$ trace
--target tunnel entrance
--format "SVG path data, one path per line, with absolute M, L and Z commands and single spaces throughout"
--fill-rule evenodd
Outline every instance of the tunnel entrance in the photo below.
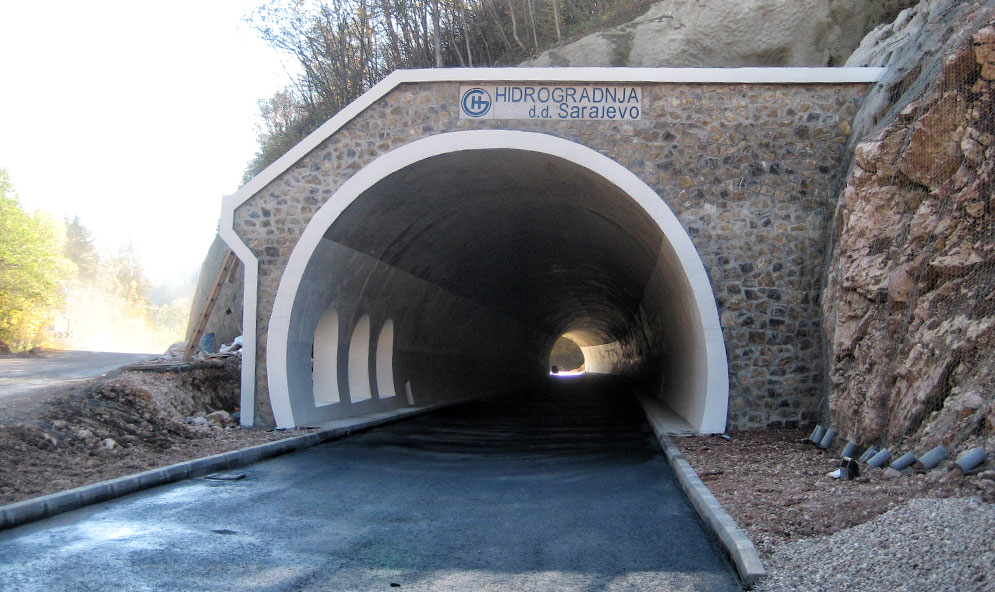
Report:
M 299 425 L 382 410 L 407 404 L 434 404 L 532 388 L 548 378 L 548 355 L 556 339 L 565 334 L 583 348 L 586 372 L 623 376 L 635 389 L 660 399 L 695 431 L 716 432 L 724 430 L 728 392 L 725 351 L 710 285 L 692 242 L 660 197 L 628 170 L 589 148 L 550 136 L 526 132 L 478 131 L 443 134 L 408 144 L 372 162 L 341 187 L 313 217 L 292 254 L 276 295 L 267 360 L 271 399 L 278 426 Z M 389 323 L 391 355 L 380 354 L 380 336 Z M 319 361 L 312 357 L 318 342 L 335 359 Z M 334 311 L 336 337 L 328 335 L 330 311 Z

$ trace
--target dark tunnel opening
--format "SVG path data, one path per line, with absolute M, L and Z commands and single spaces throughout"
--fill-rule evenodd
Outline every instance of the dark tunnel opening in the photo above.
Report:
M 698 306 L 683 268 L 659 222 L 617 184 L 576 162 L 542 152 L 502 148 L 453 151 L 423 158 L 374 182 L 351 201 L 326 229 L 307 260 L 293 304 L 287 340 L 287 384 L 296 424 L 367 413 L 401 405 L 442 403 L 538 387 L 548 379 L 550 350 L 557 339 L 565 335 L 582 347 L 586 372 L 621 376 L 638 389 L 658 398 L 695 430 L 702 430 L 707 385 L 703 381 L 703 334 Z

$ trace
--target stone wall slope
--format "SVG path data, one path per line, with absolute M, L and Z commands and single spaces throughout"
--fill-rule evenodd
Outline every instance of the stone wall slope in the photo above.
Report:
M 923 451 L 940 443 L 957 450 L 980 444 L 995 452 L 995 207 L 992 203 L 995 161 L 995 2 L 924 1 L 917 9 L 903 15 L 887 36 L 878 31 L 877 54 L 868 43 L 860 60 L 889 66 L 888 73 L 862 111 L 864 126 L 877 125 L 856 146 L 851 172 L 839 200 L 833 225 L 833 248 L 822 302 L 828 355 L 830 422 L 850 439 Z M 890 38 L 905 36 L 901 45 Z
M 239 261 L 233 274 L 222 283 L 221 290 L 202 334 L 214 333 L 217 345 L 229 344 L 242 333 L 242 314 L 244 282 L 244 267 Z M 202 264 L 193 298 L 187 326 L 186 339 L 190 339 L 203 311 L 228 247 L 217 235 L 209 248 Z
M 724 67 L 760 66 L 814 66 L 841 65 L 869 31 L 881 22 L 890 22 L 900 10 L 914 4 L 915 0 L 663 0 L 654 4 L 646 14 L 619 27 L 589 35 L 569 44 L 547 50 L 523 66 Z

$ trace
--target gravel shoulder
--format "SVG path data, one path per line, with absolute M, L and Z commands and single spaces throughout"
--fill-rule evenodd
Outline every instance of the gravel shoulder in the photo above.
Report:
M 755 592 L 784 592 L 802 590 L 843 591 L 948 592 L 989 592 L 995 588 L 995 543 L 992 538 L 995 527 L 995 505 L 984 503 L 977 498 L 921 498 L 912 500 L 868 522 L 830 535 L 784 544 L 776 547 L 768 562 L 769 577 L 754 587 Z
M 761 432 L 732 432 L 729 441 L 719 436 L 674 438 L 675 444 L 730 515 L 739 523 L 757 547 L 770 575 L 754 588 L 764 592 L 806 590 L 836 591 L 924 590 L 995 591 L 995 526 L 995 470 L 966 477 L 945 467 L 923 474 L 906 471 L 899 476 L 875 468 L 853 481 L 840 481 L 826 476 L 840 463 L 837 457 L 803 441 L 807 434 L 792 429 Z

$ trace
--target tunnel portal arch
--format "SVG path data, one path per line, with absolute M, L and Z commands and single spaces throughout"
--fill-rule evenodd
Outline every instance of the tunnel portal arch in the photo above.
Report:
M 495 154 L 521 157 L 515 167 L 535 161 L 537 169 L 562 167 L 569 172 L 541 181 L 555 184 L 579 174 L 589 176 L 593 183 L 650 221 L 660 242 L 656 262 L 646 279 L 646 297 L 667 300 L 648 306 L 653 315 L 664 316 L 665 329 L 676 331 L 662 347 L 672 360 L 670 374 L 653 384 L 641 384 L 651 395 L 660 396 L 697 432 L 722 432 L 725 428 L 729 391 L 726 352 L 714 295 L 703 262 L 685 229 L 661 197 L 630 170 L 591 148 L 568 140 L 533 132 L 501 130 L 475 130 L 444 133 L 414 141 L 381 155 L 350 178 L 314 213 L 293 249 L 276 292 L 268 331 L 266 364 L 270 399 L 277 426 L 288 427 L 321 419 L 315 410 L 313 393 L 305 392 L 311 380 L 301 380 L 303 353 L 315 338 L 303 310 L 320 294 L 334 302 L 326 286 L 315 285 L 315 279 L 324 274 L 309 272 L 324 251 L 353 241 L 335 224 L 355 205 L 392 179 L 394 191 L 414 181 L 397 176 L 421 170 L 438 172 L 428 163 L 447 162 L 465 163 L 481 157 L 467 169 L 478 170 L 492 167 Z M 598 325 L 576 318 L 532 340 L 541 341 L 544 355 L 556 337 L 568 331 L 580 336 L 586 352 L 595 362 L 590 370 L 612 372 L 628 340 L 641 339 L 643 343 L 665 338 L 659 335 L 628 336 L 599 334 Z M 394 318 L 392 329 L 396 349 L 393 360 L 400 383 L 412 382 L 416 393 L 427 390 L 404 374 L 405 359 L 411 360 L 420 346 L 419 337 L 390 309 L 380 313 Z M 370 263 L 357 269 L 356 276 L 368 282 L 377 267 L 384 267 L 377 245 L 367 242 L 350 251 L 350 260 L 369 256 Z M 479 305 L 456 294 L 452 310 Z M 454 179 L 439 179 L 439 192 L 453 191 Z M 390 272 L 409 279 L 419 272 L 409 267 Z M 351 306 L 358 308 L 359 302 L 337 302 L 340 316 Z M 459 340 L 467 338 L 456 330 L 447 339 Z M 383 372 L 375 368 L 372 377 Z
M 437 294 L 441 301 L 422 300 L 427 310 L 447 300 L 453 319 L 468 315 L 476 304 L 435 285 L 431 267 L 397 267 L 377 253 L 379 236 L 408 240 L 395 229 L 385 233 L 352 215 L 367 204 L 397 205 L 382 199 L 385 185 L 402 194 L 407 188 L 397 180 L 412 172 L 414 180 L 441 161 L 460 166 L 466 180 L 438 168 L 435 173 L 455 191 L 462 181 L 485 180 L 490 161 L 467 169 L 471 154 L 489 154 L 509 178 L 518 176 L 505 160 L 553 185 L 569 185 L 598 207 L 575 217 L 591 228 L 646 247 L 651 233 L 619 234 L 616 227 L 645 218 L 665 240 L 670 265 L 659 268 L 650 302 L 677 298 L 677 304 L 637 310 L 670 317 L 656 323 L 635 323 L 625 336 L 572 308 L 572 324 L 547 315 L 536 332 L 518 331 L 531 352 L 553 343 L 556 331 L 573 334 L 614 373 L 632 359 L 617 354 L 633 344 L 664 343 L 666 348 L 652 355 L 671 366 L 651 388 L 652 395 L 691 392 L 675 378 L 722 385 L 729 392 L 726 422 L 736 429 L 800 427 L 815 421 L 826 384 L 819 300 L 827 248 L 826 225 L 831 218 L 852 122 L 864 95 L 882 73 L 876 68 L 460 68 L 396 71 L 367 91 L 222 202 L 220 235 L 244 265 L 243 356 L 241 379 L 242 425 L 321 423 L 332 414 L 364 415 L 406 405 L 454 402 L 438 399 L 440 388 L 471 397 L 481 381 L 447 371 L 481 360 L 450 355 L 451 344 L 480 349 L 479 335 L 468 329 L 432 334 L 407 311 L 399 315 L 385 302 L 363 303 L 356 295 L 377 293 L 388 274 L 415 291 Z M 466 111 L 460 97 L 486 88 L 512 102 L 514 92 L 548 87 L 584 94 L 581 89 L 623 90 L 627 101 L 639 101 L 636 116 L 621 121 L 609 110 L 544 113 L 502 108 L 481 114 Z M 391 318 L 395 340 L 391 373 L 404 396 L 383 398 L 371 382 L 371 399 L 353 404 L 347 396 L 348 340 L 354 326 L 365 312 L 371 315 L 371 337 Z M 336 359 L 341 400 L 316 413 L 311 382 L 307 363 L 322 307 L 338 310 L 341 338 Z M 361 223 L 375 240 L 351 239 L 354 278 L 334 285 L 312 271 L 316 246 L 321 259 L 341 236 L 346 221 Z M 576 233 L 558 236 L 584 248 L 619 278 L 619 268 L 638 262 L 603 239 L 598 244 L 620 258 L 618 267 Z M 703 365 L 704 339 L 722 332 L 729 374 L 718 377 L 719 364 Z M 469 250 L 467 259 L 481 255 L 467 228 L 489 232 L 485 225 L 446 226 L 450 247 Z M 706 286 L 695 259 L 707 268 L 721 329 L 698 312 Z M 474 146 L 487 132 L 531 133 L 535 144 L 496 143 Z M 513 285 L 540 268 L 518 239 L 507 252 L 531 258 L 519 275 L 502 278 Z M 636 283 L 605 286 L 612 300 L 632 304 Z M 687 230 L 699 252 L 686 259 L 677 245 L 691 246 L 681 233 L 662 230 L 664 219 Z M 544 178 L 524 154 L 531 154 L 545 166 L 572 172 Z M 505 326 L 475 326 L 477 332 L 495 331 L 513 337 L 514 319 Z M 605 203 L 637 204 L 621 217 L 605 209 Z M 543 226 L 532 222 L 529 233 L 564 226 L 547 215 Z M 381 365 L 370 343 L 368 374 L 375 378 Z M 471 129 L 480 131 L 477 140 L 443 146 Z M 438 244 L 421 237 L 416 243 L 425 253 L 438 252 Z M 672 209 L 681 224 L 643 206 Z M 569 290 L 553 294 L 546 283 L 541 294 L 562 302 Z M 664 325 L 679 329 L 664 340 L 654 339 Z M 684 417 L 702 417 L 703 408 L 682 408 Z M 488 204 L 480 191 L 467 195 L 468 202 Z M 581 184 L 614 197 L 606 202 Z M 298 316 L 294 302 L 315 314 Z M 311 222 L 319 210 L 325 218 L 316 228 Z M 406 215 L 417 221 L 423 213 L 406 209 Z M 523 203 L 540 211 L 534 195 Z M 684 359 L 692 370 L 674 372 Z M 561 211 L 577 205 L 558 200 Z M 591 291 L 576 294 L 590 304 Z M 521 290 L 510 301 L 524 303 Z M 442 144 L 421 141 L 443 136 Z M 598 154 L 614 165 L 597 164 Z M 471 282 L 470 288 L 498 284 Z M 415 372 L 431 366 L 437 373 Z M 411 154 L 407 165 L 397 159 Z

